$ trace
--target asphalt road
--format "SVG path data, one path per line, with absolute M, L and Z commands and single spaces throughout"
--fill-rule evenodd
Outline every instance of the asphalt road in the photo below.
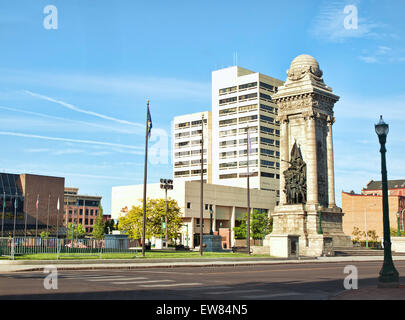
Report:
M 223 267 L 196 267 L 156 268 L 128 270 L 107 270 L 61 271 L 57 272 L 57 282 L 49 280 L 49 273 L 39 272 L 29 272 L 7 273 L 0 274 L 0 299 L 43 299 L 58 300 L 62 299 L 99 300 L 212 300 L 326 300 L 344 291 L 344 279 L 349 275 L 344 273 L 344 269 L 349 263 L 307 263 L 303 264 L 288 264 L 257 266 Z M 379 272 L 383 262 L 356 262 L 359 280 L 358 285 L 359 289 L 369 286 L 376 286 Z M 397 261 L 395 265 L 401 276 L 401 284 L 405 284 L 405 261 Z

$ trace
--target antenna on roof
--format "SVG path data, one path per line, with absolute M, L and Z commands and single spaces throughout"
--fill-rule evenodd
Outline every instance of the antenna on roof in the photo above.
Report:
M 237 60 L 238 60 L 237 52 L 234 52 L 234 56 L 233 57 L 234 61 L 232 62 L 234 62 L 233 65 L 236 66 L 237 66 L 238 62 Z

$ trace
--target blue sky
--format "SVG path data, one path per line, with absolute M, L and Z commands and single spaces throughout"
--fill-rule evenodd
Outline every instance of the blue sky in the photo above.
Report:
M 404 18 L 405 4 L 398 0 L 376 1 L 170 1 L 153 1 L 27 0 L 9 1 L 0 3 L 0 137 L 3 153 L 0 159 L 0 170 L 13 173 L 31 173 L 66 177 L 66 185 L 79 187 L 81 193 L 102 195 L 105 214 L 110 212 L 112 186 L 143 183 L 144 131 L 146 100 L 150 99 L 153 128 L 151 142 L 152 149 L 165 144 L 165 133 L 170 134 L 172 117 L 178 115 L 210 109 L 211 71 L 233 65 L 235 51 L 240 66 L 283 80 L 293 58 L 300 54 L 312 54 L 319 62 L 326 82 L 341 99 L 335 106 L 334 144 L 336 193 L 339 204 L 341 191 L 360 190 L 371 179 L 380 180 L 380 153 L 374 126 L 381 113 L 390 126 L 387 147 L 388 175 L 390 179 L 405 178 L 403 171 L 405 103 L 404 76 L 405 67 Z M 148 182 L 156 182 L 162 177 L 171 177 L 171 159 L 151 156 Z M 58 29 L 44 29 L 44 7 L 54 5 L 58 11 Z M 344 7 L 354 5 L 358 12 L 358 27 L 350 30 L 344 28 Z

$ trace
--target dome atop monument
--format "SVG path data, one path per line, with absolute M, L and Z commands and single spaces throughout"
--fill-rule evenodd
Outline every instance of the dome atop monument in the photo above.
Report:
M 323 77 L 322 76 L 322 72 L 320 68 L 319 69 L 319 64 L 315 58 L 307 54 L 303 54 L 296 57 L 291 63 L 290 68 L 287 72 L 288 77 L 292 80 L 299 80 L 304 77 L 305 73 L 309 73 L 319 78 Z

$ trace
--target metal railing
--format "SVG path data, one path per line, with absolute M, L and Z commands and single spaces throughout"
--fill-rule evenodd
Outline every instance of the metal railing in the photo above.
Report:
M 136 254 L 138 252 L 136 248 L 139 248 L 139 244 L 136 240 L 124 239 L 105 239 L 101 240 L 93 239 L 63 239 L 51 238 L 29 237 L 4 238 L 0 238 L 0 256 L 7 256 L 14 260 L 15 256 L 22 255 L 49 254 L 54 254 L 58 260 L 59 258 L 66 257 L 99 256 L 100 260 L 103 254 L 114 253 L 132 253 Z

